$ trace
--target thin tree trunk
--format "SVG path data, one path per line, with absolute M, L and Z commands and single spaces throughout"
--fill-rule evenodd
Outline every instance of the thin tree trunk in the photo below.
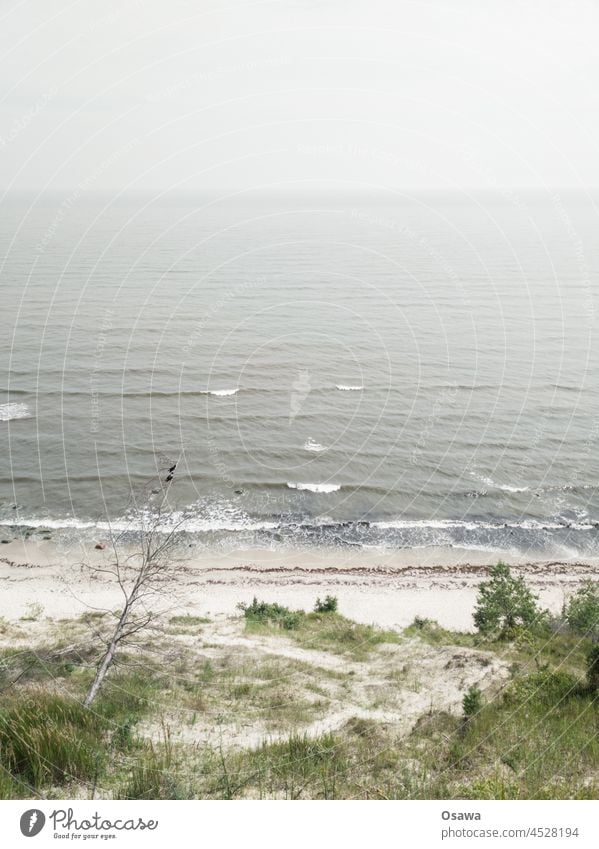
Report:
M 93 682 L 88 692 L 84 701 L 84 706 L 89 706 L 95 698 L 112 663 L 118 647 L 130 609 L 130 605 L 127 604 L 120 618 L 112 637 L 107 650 L 98 668 Z
M 110 530 L 115 560 L 113 570 L 108 570 L 114 575 L 124 596 L 124 604 L 116 626 L 95 673 L 94 679 L 84 699 L 84 704 L 87 708 L 96 697 L 120 647 L 121 641 L 126 641 L 152 620 L 152 614 L 148 612 L 147 619 L 134 617 L 140 599 L 159 586 L 164 573 L 169 573 L 167 555 L 175 540 L 176 529 L 180 523 L 176 523 L 169 531 L 165 539 L 157 536 L 170 485 L 178 461 L 169 461 L 168 475 L 166 479 L 167 486 L 163 490 L 163 497 L 154 521 L 146 531 L 143 521 L 140 544 L 139 566 L 131 566 L 128 557 L 123 565 L 120 561 L 117 548 L 118 540 Z

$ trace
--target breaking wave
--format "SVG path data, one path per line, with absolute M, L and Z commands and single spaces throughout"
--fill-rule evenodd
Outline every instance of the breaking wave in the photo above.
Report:
M 179 532 L 195 533 L 273 530 L 278 527 L 278 523 L 266 521 L 253 521 L 246 517 L 217 517 L 202 518 L 196 515 L 187 515 L 181 512 L 175 512 L 167 517 L 160 523 L 150 514 L 137 517 L 121 517 L 111 522 L 101 521 L 96 522 L 69 518 L 56 519 L 22 518 L 12 527 L 31 528 L 43 528 L 53 530 L 94 530 L 119 533 L 138 532 L 151 526 L 153 531 L 160 533 L 171 533 L 174 529 Z M 10 526 L 6 521 L 5 526 Z
M 8 403 L 6 404 L 0 405 L 0 421 L 9 421 L 16 419 L 30 418 L 32 415 L 28 405 L 21 403 Z
M 312 492 L 317 493 L 330 493 L 341 490 L 341 486 L 337 484 L 328 484 L 306 483 L 297 483 L 287 482 L 287 488 Z
M 484 476 L 474 472 L 470 472 L 470 474 L 486 486 L 495 489 L 507 492 L 518 493 L 530 491 L 530 486 L 516 486 L 509 484 L 502 484 L 498 483 L 488 476 Z
M 312 452 L 322 452 L 327 450 L 326 447 L 315 441 L 310 438 L 304 443 L 304 450 Z

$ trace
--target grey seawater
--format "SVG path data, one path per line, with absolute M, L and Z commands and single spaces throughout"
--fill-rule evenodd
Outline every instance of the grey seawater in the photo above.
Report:
M 6 198 L 0 225 L 3 321 L 0 411 L 0 519 L 15 528 L 34 525 L 86 534 L 108 518 L 126 528 L 132 491 L 139 500 L 147 481 L 172 460 L 179 461 L 169 500 L 201 545 L 349 545 L 402 547 L 450 545 L 569 559 L 597 554 L 599 537 L 599 364 L 597 338 L 599 250 L 596 238 L 599 215 L 593 198 L 578 196 L 399 196 L 197 198 Z

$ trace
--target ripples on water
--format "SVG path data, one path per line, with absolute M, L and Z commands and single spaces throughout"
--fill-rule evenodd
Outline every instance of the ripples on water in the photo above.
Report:
M 187 530 L 210 543 L 421 546 L 434 544 L 541 551 L 566 556 L 595 553 L 598 538 L 599 361 L 596 341 L 597 215 L 590 200 L 567 198 L 568 227 L 550 199 L 530 198 L 516 208 L 500 198 L 474 201 L 431 196 L 409 200 L 325 200 L 200 205 L 175 199 L 161 205 L 124 202 L 105 210 L 92 204 L 50 230 L 56 206 L 6 202 L 1 232 L 5 338 L 1 350 L 6 385 L 0 400 L 1 447 L 6 461 L 0 483 L 1 506 L 6 520 L 76 528 L 125 515 L 130 496 L 154 472 L 157 456 L 180 459 L 172 495 L 175 509 L 186 511 Z

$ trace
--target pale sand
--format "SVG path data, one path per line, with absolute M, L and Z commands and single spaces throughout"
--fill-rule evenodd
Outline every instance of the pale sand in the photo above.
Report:
M 254 595 L 295 608 L 311 609 L 317 596 L 337 595 L 340 612 L 357 621 L 401 628 L 411 623 L 416 615 L 434 619 L 447 628 L 470 630 L 477 586 L 500 555 L 456 549 L 428 549 L 388 552 L 361 549 L 337 550 L 311 548 L 307 550 L 249 550 L 224 553 L 189 550 L 173 587 L 173 596 L 162 601 L 162 606 L 172 612 L 205 616 L 236 613 L 237 603 L 250 601 Z M 43 617 L 72 618 L 92 609 L 115 609 L 121 600 L 117 586 L 101 577 L 92 578 L 81 562 L 108 563 L 110 551 L 98 551 L 88 544 L 68 548 L 55 541 L 15 540 L 0 547 L 0 616 L 13 621 L 29 613 L 29 604 L 43 605 Z M 566 597 L 585 578 L 597 576 L 599 561 L 526 563 L 524 557 L 501 557 L 514 565 L 517 574 L 524 574 L 543 605 L 558 613 Z

